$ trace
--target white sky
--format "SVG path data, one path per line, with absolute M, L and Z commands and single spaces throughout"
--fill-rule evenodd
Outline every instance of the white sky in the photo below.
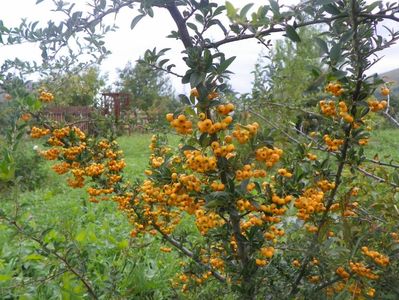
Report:
M 173 40 L 165 37 L 175 28 L 173 21 L 166 11 L 161 9 L 155 10 L 155 17 L 152 19 L 148 17 L 141 20 L 134 30 L 130 30 L 130 22 L 137 13 L 129 9 L 122 9 L 117 17 L 116 22 L 119 28 L 116 32 L 109 33 L 106 39 L 106 47 L 113 52 L 103 63 L 101 67 L 102 72 L 110 74 L 108 84 L 112 84 L 117 78 L 116 69 L 124 67 L 128 61 L 135 61 L 142 55 L 146 49 L 159 48 L 173 48 L 168 53 L 168 58 L 178 66 L 173 70 L 178 73 L 183 74 L 185 69 L 181 53 L 183 49 L 180 41 Z M 235 90 L 239 92 L 250 92 L 253 78 L 251 73 L 261 50 L 267 51 L 265 47 L 252 40 L 245 41 L 229 44 L 221 47 L 227 57 L 238 56 L 230 68 L 235 74 L 231 76 L 231 82 Z M 18 25 L 20 18 L 26 18 L 32 21 L 39 20 L 45 24 L 50 18 L 54 18 L 54 14 L 48 12 L 53 7 L 49 0 L 35 6 L 36 0 L 1 0 L 8 3 L 1 6 L 0 18 L 7 26 Z M 40 62 L 40 51 L 32 45 L 25 44 L 14 46 L 0 47 L 0 62 L 7 58 L 12 59 L 16 57 L 29 60 L 36 59 Z M 385 57 L 373 67 L 372 72 L 381 72 L 391 70 L 399 67 L 399 44 L 382 52 Z M 237 7 L 241 7 L 250 2 L 256 5 L 265 4 L 262 0 L 245 1 L 239 0 L 229 0 Z M 189 87 L 183 87 L 179 78 L 172 78 L 174 88 L 179 93 L 187 91 Z M 297 0 L 285 0 L 279 2 L 286 5 L 295 4 Z M 281 38 L 281 35 L 274 35 L 272 39 Z M 75 2 L 82 4 L 87 1 L 80 0 Z M 108 21 L 114 21 L 112 16 Z M 222 4 L 226 1 L 218 1 Z

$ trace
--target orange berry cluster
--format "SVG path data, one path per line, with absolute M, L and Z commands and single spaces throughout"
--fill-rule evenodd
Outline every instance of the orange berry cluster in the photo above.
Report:
M 124 160 L 122 159 L 120 160 L 112 160 L 108 162 L 108 166 L 109 170 L 116 172 L 120 172 L 122 169 L 126 167 L 126 164 Z
M 235 137 L 240 144 L 244 144 L 248 142 L 250 138 L 251 138 L 257 133 L 259 126 L 259 125 L 256 121 L 252 124 L 244 126 L 240 124 L 237 124 L 234 131 L 232 133 L 233 137 Z
M 312 276 L 308 276 L 307 278 L 310 283 L 314 283 L 314 284 L 318 283 L 321 279 L 319 275 L 310 275 Z
M 390 235 L 394 241 L 394 242 L 399 243 L 399 234 L 395 232 L 391 232 Z
M 305 221 L 309 219 L 312 214 L 322 212 L 326 209 L 324 205 L 324 192 L 320 190 L 313 188 L 309 188 L 299 197 L 295 200 L 294 205 L 298 210 L 297 217 Z
M 227 115 L 233 111 L 234 111 L 235 108 L 233 104 L 232 103 L 228 103 L 224 105 L 219 105 L 217 108 L 217 112 L 223 115 Z
M 66 159 L 69 160 L 73 161 L 76 160 L 77 156 L 83 152 L 86 148 L 86 144 L 84 143 L 82 143 L 76 146 L 72 146 L 63 150 L 63 154 Z
M 369 100 L 368 103 L 368 105 L 371 111 L 373 112 L 377 112 L 386 108 L 387 104 L 387 101 L 381 101 L 373 100 Z
M 56 160 L 58 157 L 60 153 L 60 150 L 56 148 L 53 148 L 45 151 L 41 151 L 40 154 L 47 160 Z
M 197 178 L 194 174 L 186 175 L 187 174 L 183 174 L 179 176 L 179 180 L 184 186 L 188 191 L 193 191 L 200 192 L 201 188 L 201 184 L 202 184 L 201 180 Z M 222 184 L 219 185 L 219 186 L 220 187 Z
M 363 254 L 373 259 L 375 263 L 376 263 L 381 266 L 385 267 L 390 264 L 388 263 L 390 262 L 389 257 L 382 254 L 376 251 L 369 250 L 368 247 L 365 246 L 361 248 Z
M 273 256 L 275 252 L 275 251 L 274 247 L 264 247 L 260 249 L 260 251 L 261 255 L 267 258 L 269 258 L 273 257 Z
M 66 173 L 69 172 L 70 168 L 71 168 L 71 164 L 70 164 L 66 162 L 61 162 L 61 163 L 53 165 L 52 168 L 57 174 L 61 175 Z
M 41 91 L 39 95 L 39 100 L 43 102 L 52 102 L 54 99 L 54 95 L 52 93 L 44 91 Z
M 276 204 L 281 205 L 287 204 L 292 201 L 293 197 L 290 195 L 288 195 L 284 197 L 279 197 L 278 195 L 274 194 L 272 196 L 272 202 Z
M 311 153 L 307 153 L 307 158 L 312 161 L 313 161 L 317 160 L 317 156 Z
M 22 114 L 20 118 L 22 118 L 20 119 L 26 122 L 30 120 L 31 118 L 31 114 L 29 113 L 25 113 L 23 114 Z
M 294 175 L 292 173 L 283 168 L 279 169 L 277 170 L 279 171 L 277 171 L 279 175 L 285 177 L 290 178 Z
M 337 151 L 342 144 L 343 146 L 344 141 L 341 139 L 331 139 L 331 137 L 327 134 L 323 136 L 323 139 L 327 146 L 328 151 Z
M 348 113 L 348 109 L 346 103 L 344 101 L 340 101 L 342 102 L 339 102 L 340 115 L 344 120 L 344 121 L 348 123 L 352 123 L 354 122 L 354 118 Z
M 301 265 L 300 261 L 296 259 L 292 261 L 292 265 L 296 268 L 299 268 Z
M 325 90 L 330 93 L 337 97 L 341 95 L 344 91 L 340 83 L 335 83 L 331 82 L 326 86 Z
M 224 130 L 233 122 L 233 118 L 230 116 L 226 116 L 221 122 L 217 122 L 213 123 L 211 119 L 207 118 L 203 120 L 198 122 L 197 125 L 200 132 L 205 133 L 214 134 L 222 130 Z
M 203 173 L 215 170 L 217 165 L 217 161 L 215 157 L 210 157 L 204 156 L 201 152 L 196 150 L 195 151 L 186 150 L 184 153 L 186 159 L 186 163 L 187 167 L 194 171 L 201 173 Z
M 151 158 L 151 163 L 152 167 L 157 168 L 159 168 L 164 162 L 164 158 L 162 157 L 151 157 L 150 160 Z
M 264 147 L 257 149 L 255 155 L 256 153 L 256 160 L 265 163 L 267 167 L 271 167 L 279 161 L 283 153 L 283 151 L 282 150 L 278 148 L 274 148 L 272 149 L 265 146 Z
M 219 93 L 215 91 L 210 92 L 207 96 L 208 101 L 209 100 L 213 100 L 219 97 Z
M 320 107 L 323 114 L 327 116 L 331 116 L 333 117 L 337 115 L 336 109 L 334 101 L 327 101 L 323 100 L 319 102 Z
M 192 125 L 192 121 L 188 120 L 187 119 L 185 115 L 180 115 L 175 119 L 173 116 L 173 114 L 167 114 L 166 118 L 170 123 L 170 124 L 178 133 L 183 134 L 190 134 L 193 132 Z
M 347 279 L 349 279 L 350 275 L 344 268 L 344 267 L 341 266 L 336 269 L 336 274 L 342 278 L 346 280 Z
M 197 227 L 202 235 L 204 235 L 211 229 L 220 226 L 224 224 L 224 220 L 217 214 L 211 211 L 207 211 L 203 209 L 197 209 L 195 213 Z
M 366 289 L 360 282 L 353 282 L 349 284 L 345 281 L 340 281 L 326 288 L 326 290 L 327 296 L 332 297 L 334 296 L 334 293 L 339 293 L 343 291 L 345 289 L 347 289 L 353 299 L 363 299 L 365 298 L 361 296 L 362 292 L 366 295 L 370 297 L 374 297 L 375 295 L 375 289 L 370 287 Z
M 266 171 L 261 169 L 257 169 L 253 170 L 251 169 L 255 166 L 254 165 L 246 164 L 240 169 L 235 172 L 236 177 L 236 180 L 240 181 L 254 177 L 255 178 L 259 178 L 266 177 Z
M 94 163 L 85 168 L 85 172 L 87 176 L 93 177 L 101 175 L 105 170 L 105 168 L 103 164 Z
M 371 269 L 366 267 L 363 263 L 359 262 L 355 263 L 351 261 L 350 260 L 349 264 L 351 271 L 362 277 L 369 278 L 367 279 L 373 280 L 377 280 L 379 277 L 379 275 L 375 274 Z
M 235 151 L 235 147 L 234 144 L 230 144 L 224 145 L 221 146 L 219 142 L 215 141 L 211 143 L 211 147 L 215 156 L 218 157 L 225 157 L 230 158 L 235 156 L 233 155 L 235 154 L 231 153 Z
M 84 185 L 84 177 L 85 173 L 84 170 L 83 170 L 79 168 L 74 168 L 70 170 L 73 176 L 67 180 L 67 182 L 70 187 L 77 188 L 82 188 Z
M 91 187 L 90 186 L 87 190 L 88 194 L 91 196 L 98 196 L 104 194 L 109 194 L 113 193 L 114 189 L 113 188 L 103 189 L 98 189 Z
M 382 87 L 381 87 L 380 91 L 383 96 L 387 96 L 391 93 L 390 92 L 389 88 L 388 88 L 384 86 Z
M 210 188 L 214 191 L 223 191 L 225 189 L 225 185 L 224 184 L 219 182 L 219 183 L 215 181 L 213 181 L 210 186 L 212 187 Z
M 47 143 L 54 147 L 40 153 L 48 160 L 58 159 L 62 161 L 52 167 L 55 172 L 59 174 L 65 174 L 70 172 L 72 176 L 67 181 L 69 186 L 76 188 L 80 188 L 84 186 L 85 182 L 85 176 L 91 177 L 94 183 L 99 182 L 102 187 L 100 188 L 91 187 L 88 191 L 90 197 L 89 201 L 98 202 L 96 197 L 105 194 L 110 194 L 114 192 L 114 185 L 118 183 L 122 177 L 120 173 L 126 164 L 122 159 L 118 159 L 123 154 L 119 151 L 114 151 L 118 148 L 116 142 L 111 143 L 105 140 L 99 142 L 91 141 L 88 145 L 86 142 L 86 134 L 76 127 L 64 127 L 52 131 Z M 85 157 L 90 156 L 91 160 L 87 161 L 80 158 L 83 153 Z M 102 197 L 102 200 L 107 200 L 107 197 Z M 128 197 L 125 195 L 118 195 L 121 197 Z M 49 134 L 50 130 L 45 133 Z
M 327 180 L 321 180 L 317 182 L 317 186 L 324 192 L 334 189 L 336 185 L 335 184 L 334 182 L 330 182 Z
M 31 132 L 30 134 L 31 138 L 40 138 L 44 136 L 49 134 L 51 132 L 50 129 L 44 128 L 39 128 L 34 126 L 34 127 L 31 128 Z
M 167 253 L 170 253 L 172 250 L 172 248 L 168 247 L 160 247 L 160 251 Z

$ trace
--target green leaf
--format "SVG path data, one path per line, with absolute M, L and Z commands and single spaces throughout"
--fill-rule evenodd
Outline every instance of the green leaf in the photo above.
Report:
M 339 0 L 317 0 L 316 3 L 318 5 L 324 5 L 336 2 Z
M 236 15 L 236 11 L 237 11 L 232 4 L 228 1 L 226 1 L 225 5 L 227 12 L 227 16 L 230 18 L 234 18 Z
M 77 240 L 75 241 L 82 242 L 85 240 L 86 240 L 87 234 L 85 230 L 81 230 L 76 236 L 75 238 Z
M 323 39 L 316 37 L 314 39 L 315 43 L 316 42 L 323 54 L 327 54 L 328 52 L 328 48 L 327 44 Z
M 338 62 L 341 56 L 341 46 L 340 44 L 336 44 L 331 48 L 330 55 L 330 60 L 333 62 Z
M 125 240 L 120 241 L 117 246 L 119 249 L 125 249 L 129 246 L 129 242 L 126 238 Z
M 180 150 L 181 152 L 182 150 L 182 152 L 187 150 L 194 151 L 198 151 L 198 149 L 190 145 L 184 145 Z
M 339 70 L 335 70 L 337 71 L 334 71 L 330 74 L 337 80 L 341 79 L 346 76 L 347 73 L 345 71 Z
M 214 16 L 221 14 L 225 9 L 226 11 L 226 7 L 222 5 L 222 6 L 217 7 L 214 12 L 213 15 Z
M 150 6 L 147 10 L 147 14 L 152 18 L 154 17 L 154 13 L 152 8 Z
M 25 257 L 24 259 L 27 260 L 41 260 L 45 258 L 41 255 L 34 253 L 32 254 L 31 254 Z
M 6 274 L 0 274 L 0 282 L 4 281 L 8 281 L 12 279 L 12 275 Z
M 286 28 L 286 36 L 294 42 L 300 42 L 301 40 L 294 27 L 290 25 L 287 25 Z
M 372 3 L 365 8 L 367 12 L 370 12 L 380 5 L 383 2 L 381 1 L 376 1 Z
M 274 0 L 269 0 L 270 6 L 274 14 L 279 14 L 280 9 L 279 6 L 278 2 Z
M 191 74 L 190 79 L 190 83 L 191 87 L 195 87 L 201 83 L 203 79 L 203 75 L 202 77 L 200 73 L 199 73 L 195 72 Z
M 323 6 L 324 11 L 325 11 L 333 15 L 338 15 L 342 12 L 333 4 L 328 4 Z
M 188 27 L 195 31 L 198 31 L 198 29 L 196 25 L 192 23 L 188 22 L 186 23 L 187 27 Z
M 134 30 L 134 28 L 138 23 L 145 15 L 141 14 L 142 15 L 139 15 L 133 18 L 133 19 L 130 26 L 132 30 L 133 28 Z
M 182 82 L 184 84 L 186 84 L 190 82 L 190 79 L 192 72 L 190 69 L 189 72 L 188 70 L 184 76 L 183 75 Z
M 178 97 L 182 104 L 190 105 L 192 104 L 190 100 L 186 95 L 182 94 L 181 94 L 179 95 L 178 96 Z
M 236 57 L 234 56 L 232 57 L 231 57 L 227 59 L 220 63 L 220 64 L 217 70 L 218 70 L 219 73 L 223 73 L 231 64 L 235 59 Z
M 245 17 L 248 12 L 254 4 L 253 3 L 249 3 L 247 4 L 241 9 L 240 13 L 240 17 L 243 18 Z

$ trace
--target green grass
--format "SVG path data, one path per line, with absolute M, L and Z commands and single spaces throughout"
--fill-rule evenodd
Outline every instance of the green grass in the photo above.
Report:
M 135 177 L 142 178 L 144 177 L 143 172 L 147 168 L 149 159 L 150 151 L 149 147 L 151 138 L 153 134 L 135 134 L 131 136 L 123 136 L 117 139 L 120 146 L 124 153 L 125 159 L 127 166 L 125 170 L 126 174 L 131 179 Z M 179 137 L 175 135 L 169 135 L 168 140 L 170 144 L 176 146 L 179 140 Z
M 393 160 L 399 162 L 399 129 L 386 129 L 382 130 L 378 130 L 372 131 L 371 137 L 369 145 L 365 148 L 366 152 L 370 158 L 375 157 L 373 156 L 377 155 L 381 161 L 382 160 L 388 161 Z

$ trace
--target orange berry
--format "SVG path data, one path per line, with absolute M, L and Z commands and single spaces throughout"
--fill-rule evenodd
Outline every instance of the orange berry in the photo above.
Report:
M 166 120 L 169 122 L 172 122 L 174 118 L 174 117 L 172 113 L 168 113 L 166 116 Z

